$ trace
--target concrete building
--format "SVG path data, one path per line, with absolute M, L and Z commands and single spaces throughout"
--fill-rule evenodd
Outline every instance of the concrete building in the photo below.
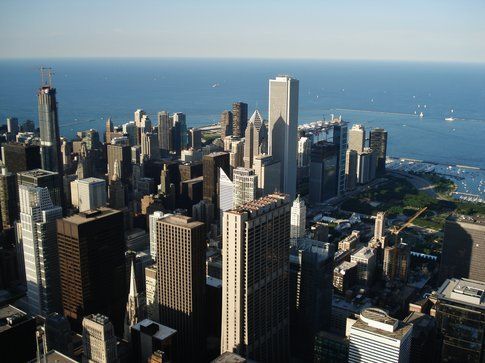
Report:
M 142 133 L 141 138 L 141 157 L 153 160 L 160 160 L 160 151 L 158 141 L 158 136 L 156 133 L 148 132 L 146 133 Z
M 79 331 L 82 319 L 86 315 L 98 312 L 108 316 L 115 326 L 117 334 L 123 335 L 123 319 L 127 294 L 126 277 L 125 247 L 123 223 L 123 213 L 113 209 L 102 207 L 98 209 L 79 213 L 72 216 L 57 220 L 57 238 L 59 249 L 59 257 L 63 312 L 69 320 L 74 331 Z
M 14 223 L 17 218 L 18 212 L 18 205 L 17 186 L 16 175 L 7 171 L 6 168 L 1 168 L 0 175 L 0 202 L 1 224 L 3 226 L 3 230 L 14 226 Z
M 107 192 L 105 180 L 97 178 L 85 178 L 87 179 L 76 180 L 71 183 L 71 204 L 75 207 L 79 209 L 79 212 L 96 209 L 103 206 L 106 206 L 107 202 Z
M 203 156 L 203 199 L 215 205 L 216 211 L 217 213 L 219 209 L 218 198 L 219 188 L 220 168 L 224 171 L 226 175 L 230 175 L 229 153 L 223 152 L 216 152 Z
M 358 153 L 357 160 L 357 180 L 359 184 L 366 184 L 375 179 L 376 173 L 376 165 L 377 159 L 372 149 L 368 148 L 364 148 L 364 152 Z
M 235 208 L 241 205 L 256 199 L 258 187 L 258 178 L 253 169 L 249 169 L 241 167 L 233 170 L 234 197 L 233 204 L 231 208 Z
M 291 199 L 294 199 L 296 195 L 296 173 L 297 167 L 296 162 L 298 133 L 297 132 L 298 121 L 299 89 L 299 80 L 287 76 L 279 76 L 269 81 L 269 153 L 273 156 L 274 160 L 280 162 L 280 190 L 285 193 L 289 194 Z
M 240 139 L 236 140 L 233 140 L 230 145 L 230 151 L 229 149 L 230 157 L 230 167 L 231 177 L 232 175 L 233 170 L 239 167 L 243 167 L 244 165 L 243 156 L 244 158 L 244 144 L 245 146 L 244 139 L 241 140 Z
M 369 146 L 374 152 L 377 158 L 377 175 L 381 176 L 385 173 L 385 169 L 387 150 L 387 141 L 388 135 L 387 131 L 382 128 L 373 128 L 369 134 Z
M 483 261 L 485 261 L 485 217 L 478 215 L 472 216 L 452 215 L 445 221 L 444 236 L 440 268 L 440 279 L 444 280 L 447 278 L 467 278 L 480 281 L 485 281 L 485 270 L 483 266 Z
M 173 215 L 157 221 L 157 293 L 160 306 L 160 323 L 177 330 L 175 356 L 176 361 L 193 361 L 205 355 L 206 338 L 205 333 L 205 288 L 206 284 L 205 271 L 205 253 L 206 245 L 204 224 L 196 221 L 190 217 L 179 215 Z
M 131 178 L 132 171 L 131 154 L 131 147 L 128 145 L 118 145 L 109 144 L 107 147 L 108 171 L 108 180 L 112 181 L 115 173 L 115 162 L 118 162 L 119 166 L 120 172 L 119 176 L 123 183 L 127 183 Z
M 40 146 L 21 143 L 10 142 L 8 143 L 2 144 L 2 159 L 3 163 L 9 172 L 16 174 L 20 172 L 36 169 L 40 169 L 41 167 Z
M 357 267 L 358 272 L 357 275 L 357 283 L 368 286 L 373 282 L 376 265 L 376 255 L 374 250 L 368 247 L 362 247 L 353 254 L 351 256 L 351 262 L 356 262 L 358 266 Z
M 267 196 L 245 204 L 235 209 L 224 212 L 222 228 L 223 250 L 222 332 L 221 343 L 221 353 L 229 351 L 237 353 L 246 358 L 262 362 L 287 362 L 289 358 L 289 303 L 288 288 L 290 217 L 290 207 L 287 194 L 271 194 Z M 273 256 L 270 264 L 267 259 L 268 254 Z M 272 228 L 263 228 L 263 226 L 271 223 Z M 272 309 L 268 310 L 269 305 Z
M 344 261 L 334 268 L 333 277 L 333 285 L 337 291 L 343 294 L 352 287 L 355 283 L 357 279 L 357 262 L 352 262 Z
M 385 311 L 375 308 L 369 308 L 362 311 L 358 319 L 352 326 L 350 332 L 350 338 L 348 362 L 351 363 L 370 362 L 395 363 L 408 363 L 410 360 L 410 355 L 412 332 L 412 325 L 400 321 L 389 316 Z
M 383 277 L 387 280 L 393 280 L 397 279 L 402 281 L 407 282 L 409 270 L 410 270 L 410 249 L 408 245 L 404 243 L 399 243 L 398 245 L 388 246 L 384 248 L 383 261 Z
M 36 321 L 34 317 L 29 315 L 25 312 L 11 305 L 0 306 L 0 342 L 1 360 L 5 362 L 19 363 L 23 363 L 35 358 L 36 354 Z
M 434 308 L 438 329 L 438 337 L 441 345 L 440 354 L 440 358 L 442 362 L 483 362 L 485 357 L 485 343 L 484 339 L 485 333 L 485 282 L 462 278 L 447 279 L 432 297 L 436 299 L 436 303 Z
M 83 327 L 82 335 L 83 343 L 83 362 L 96 363 L 118 363 L 117 342 L 113 326 L 108 317 L 100 314 L 95 314 L 93 315 L 89 315 L 84 318 L 82 323 Z
M 231 136 L 233 133 L 233 115 L 231 111 L 226 110 L 221 113 L 220 121 L 221 131 L 221 139 L 224 140 L 227 136 Z
M 24 185 L 19 185 L 20 216 L 22 243 L 27 285 L 27 295 L 30 313 L 34 315 L 43 315 L 60 310 L 59 291 L 59 264 L 55 225 L 57 219 L 62 217 L 62 208 L 53 204 L 47 188 Z
M 330 326 L 332 295 L 332 281 L 334 246 L 328 243 L 304 238 L 292 239 L 290 250 L 290 316 L 291 348 L 292 354 L 306 361 L 311 360 L 313 351 L 313 341 L 316 334 L 322 330 L 328 330 Z
M 73 346 L 70 326 L 68 320 L 62 315 L 58 313 L 51 313 L 45 317 L 44 328 L 47 346 L 47 351 L 54 350 L 58 351 L 61 353 L 71 356 L 73 355 Z
M 166 111 L 162 111 L 157 114 L 158 124 L 157 122 L 158 128 L 158 133 L 159 145 L 161 152 L 161 156 L 164 157 L 168 156 L 168 155 L 172 149 L 172 142 L 171 138 L 172 130 L 173 125 L 169 115 Z
M 305 236 L 306 224 L 306 206 L 304 200 L 298 195 L 296 199 L 293 202 L 291 209 L 291 219 L 290 221 L 291 225 L 290 234 L 290 238 L 297 238 Z
M 350 150 L 354 150 L 358 153 L 362 153 L 364 151 L 365 143 L 365 130 L 364 126 L 359 124 L 354 124 L 348 132 L 348 149 Z
M 378 212 L 376 216 L 374 230 L 374 237 L 375 239 L 380 241 L 381 240 L 385 237 L 385 227 L 386 225 L 385 212 Z
M 149 236 L 149 245 L 150 255 L 153 260 L 156 261 L 157 253 L 157 221 L 160 220 L 165 217 L 172 215 L 173 214 L 170 214 L 164 213 L 160 211 L 156 211 L 151 214 L 150 214 L 148 218 L 149 226 L 149 232 L 148 230 Z
M 264 196 L 275 192 L 280 191 L 280 186 L 278 178 L 274 177 L 277 175 L 280 175 L 281 169 L 281 162 L 277 161 L 270 155 L 259 155 L 254 157 L 253 169 L 258 178 L 258 191 L 257 195 Z
M 248 104 L 241 102 L 236 102 L 232 104 L 233 126 L 233 135 L 237 137 L 244 138 L 248 120 Z
M 360 231 L 356 230 L 353 230 L 350 235 L 345 238 L 338 243 L 338 249 L 341 250 L 346 250 L 351 251 L 357 247 L 357 245 L 360 241 Z
M 157 351 L 162 351 L 164 354 L 164 359 L 162 363 L 166 361 L 170 362 L 172 358 L 173 341 L 176 335 L 177 331 L 169 327 L 160 324 L 154 321 L 148 319 L 144 319 L 131 328 L 131 341 L 133 348 L 133 361 L 137 363 L 144 363 L 148 362 L 150 357 Z

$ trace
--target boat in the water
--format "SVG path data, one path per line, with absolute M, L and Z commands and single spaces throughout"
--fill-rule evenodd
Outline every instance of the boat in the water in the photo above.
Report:
M 424 117 L 424 113 L 422 112 L 420 112 L 419 117 L 422 118 Z
M 453 117 L 447 117 L 446 116 L 445 121 L 454 121 L 457 120 Z

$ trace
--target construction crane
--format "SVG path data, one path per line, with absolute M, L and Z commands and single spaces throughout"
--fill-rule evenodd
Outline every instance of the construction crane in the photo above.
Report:
M 401 226 L 394 226 L 390 231 L 391 234 L 395 235 L 395 245 L 399 244 L 398 243 L 398 237 L 400 233 L 410 225 L 411 225 L 413 221 L 417 218 L 428 209 L 428 207 L 424 207 L 417 212 L 410 218 Z

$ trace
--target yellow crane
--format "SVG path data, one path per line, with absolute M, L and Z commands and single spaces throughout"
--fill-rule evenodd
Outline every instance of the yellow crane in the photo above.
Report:
M 417 212 L 410 218 L 401 226 L 394 226 L 394 227 L 390 229 L 390 233 L 394 235 L 395 235 L 395 243 L 397 246 L 399 233 L 403 231 L 405 229 L 410 225 L 411 225 L 413 221 L 417 218 L 424 212 L 428 209 L 428 207 L 424 207 Z

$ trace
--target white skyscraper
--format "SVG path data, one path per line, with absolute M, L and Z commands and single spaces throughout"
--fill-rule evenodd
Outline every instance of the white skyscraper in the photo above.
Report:
M 378 240 L 381 240 L 383 236 L 384 238 L 385 232 L 385 212 L 378 212 L 376 216 L 374 232 L 374 238 Z
M 158 136 L 156 133 L 148 132 L 146 133 L 142 133 L 141 138 L 141 152 L 142 158 L 145 157 L 150 160 L 160 160 L 160 151 L 158 141 Z
M 281 167 L 281 162 L 275 161 L 271 155 L 259 155 L 254 157 L 253 169 L 258 177 L 258 195 L 263 196 L 280 190 L 279 181 L 277 177 L 280 173 Z
M 234 184 L 227 175 L 222 168 L 219 168 L 219 205 L 221 217 L 223 212 L 228 210 L 232 208 L 234 203 Z
M 48 188 L 19 185 L 20 218 L 27 287 L 27 295 L 30 312 L 33 315 L 39 314 L 45 316 L 49 313 L 58 311 L 60 304 L 59 287 L 60 289 L 58 252 L 56 234 L 56 220 L 62 217 L 62 208 L 52 204 Z
M 364 126 L 359 124 L 356 124 L 352 126 L 352 127 L 348 132 L 348 149 L 357 151 L 359 153 L 363 152 L 365 145 L 365 130 Z
M 309 165 L 310 161 L 311 144 L 311 140 L 309 138 L 305 137 L 300 137 L 298 142 L 297 161 L 297 166 L 300 167 L 304 167 Z
M 293 238 L 304 237 L 305 233 L 306 223 L 306 206 L 304 200 L 298 195 L 294 201 L 291 208 L 291 222 L 290 237 Z
M 384 310 L 373 308 L 367 308 L 362 311 L 359 318 L 352 326 L 350 330 L 350 338 L 348 362 L 351 363 L 372 362 L 381 363 L 408 363 L 410 358 L 412 331 L 412 324 L 404 323 L 391 317 Z
M 233 201 L 233 208 L 238 207 L 238 206 L 256 199 L 256 197 L 258 186 L 258 178 L 253 169 L 239 167 L 233 171 L 234 196 Z
M 299 88 L 299 80 L 287 76 L 279 76 L 269 81 L 269 152 L 276 160 L 281 162 L 280 181 L 281 191 L 290 195 L 290 198 L 294 198 L 296 193 L 296 174 L 297 142 L 298 138 L 297 131 L 298 122 Z
M 84 178 L 86 179 L 76 180 L 71 183 L 71 202 L 73 206 L 79 209 L 79 212 L 96 209 L 107 204 L 107 193 L 105 180 L 96 178 Z
M 108 317 L 100 314 L 89 315 L 83 319 L 83 330 L 82 334 L 83 348 L 83 362 L 96 363 L 113 363 L 118 362 L 117 349 L 117 340 L 114 332 L 114 328 Z
M 157 221 L 171 215 L 172 214 L 164 214 L 163 212 L 159 211 L 155 211 L 153 214 L 149 215 L 149 242 L 150 254 L 153 260 L 156 261 L 157 249 L 157 244 L 156 239 L 157 234 L 156 225 Z
M 260 362 L 287 362 L 289 358 L 289 285 L 288 277 L 289 261 L 290 208 L 287 194 L 271 194 L 264 197 L 245 204 L 237 208 L 224 212 L 222 227 L 223 248 L 222 252 L 223 260 L 222 278 L 223 282 L 222 295 L 222 322 L 221 353 L 229 351 Z M 271 225 L 271 228 L 262 227 Z

